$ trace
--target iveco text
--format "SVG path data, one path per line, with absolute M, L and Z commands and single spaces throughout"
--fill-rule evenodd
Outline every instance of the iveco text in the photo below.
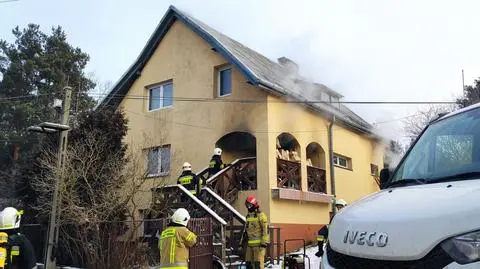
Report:
M 480 268 L 480 104 L 465 108 L 441 117 L 428 125 L 406 154 L 393 172 L 384 169 L 381 173 L 382 190 L 364 198 L 346 207 L 335 216 L 329 230 L 329 240 L 322 258 L 321 267 L 325 269 L 364 268 Z

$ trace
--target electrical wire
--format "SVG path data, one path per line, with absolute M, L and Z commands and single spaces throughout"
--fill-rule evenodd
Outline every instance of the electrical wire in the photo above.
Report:
M 402 120 L 413 117 L 421 116 L 423 114 L 419 113 L 416 113 L 408 116 L 397 118 L 392 119 L 384 121 L 376 122 L 371 125 L 375 125 L 374 126 L 381 124 L 389 123 L 397 121 Z
M 185 102 L 210 102 L 243 103 L 283 103 L 306 104 L 317 104 L 321 103 L 326 104 L 402 104 L 406 105 L 423 104 L 456 104 L 456 101 L 333 101 L 311 100 L 259 100 L 237 99 L 213 98 L 203 98 L 181 97 L 159 97 L 154 100 L 167 100 Z M 141 100 L 150 100 L 149 96 L 133 95 L 113 95 L 109 98 L 116 99 Z M 98 96 L 96 97 L 107 96 L 103 94 L 92 94 L 89 96 Z
M 274 103 L 282 103 L 305 104 L 346 104 L 369 105 L 385 105 L 389 104 L 408 105 L 442 104 L 456 104 L 456 101 L 333 101 L 311 100 L 259 100 L 237 99 L 211 98 L 174 97 L 168 98 L 166 97 L 160 97 L 155 100 L 169 100 L 179 102 L 207 102 L 216 103 L 214 102 L 223 103 L 249 103 L 253 104 Z M 0 98 L 0 103 L 4 103 L 6 101 L 13 101 L 34 98 L 39 96 L 54 95 L 52 94 L 43 94 L 39 95 L 17 96 Z M 141 100 L 150 100 L 149 96 L 121 95 L 115 95 L 110 97 L 116 99 Z M 100 94 L 89 94 L 90 97 L 100 96 Z

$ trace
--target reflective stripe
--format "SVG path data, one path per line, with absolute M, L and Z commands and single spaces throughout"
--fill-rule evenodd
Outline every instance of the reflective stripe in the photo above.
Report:
M 188 269 L 188 263 L 178 262 L 180 263 L 172 263 L 164 265 L 161 265 L 160 268 L 178 269 Z
M 267 234 L 262 237 L 263 242 L 269 242 L 270 240 L 269 235 Z
M 14 256 L 19 256 L 20 254 L 20 247 L 18 246 L 12 246 L 11 250 L 10 251 L 10 262 L 13 263 L 13 260 Z
M 181 177 L 179 180 L 182 185 L 184 185 L 191 184 L 193 179 L 193 176 L 191 175 L 186 175 L 188 176 Z
M 194 236 L 194 235 L 191 231 L 186 238 L 187 241 L 190 241 Z
M 319 241 L 323 242 L 325 240 L 324 236 L 317 236 L 317 241 Z
M 216 163 L 215 161 L 211 161 L 210 164 L 209 168 L 210 166 L 210 168 L 214 168 L 214 167 Z
M 168 228 L 162 232 L 160 239 L 166 239 L 164 238 L 174 237 L 176 233 L 176 229 L 174 228 Z
M 190 190 L 190 192 L 194 195 L 198 194 L 197 193 L 197 191 L 195 190 Z
M 248 240 L 248 245 L 258 245 L 262 242 L 261 241 L 260 239 L 250 239 L 252 240 Z
M 13 246 L 11 250 L 11 254 L 12 256 L 16 256 L 20 255 L 20 247 L 18 246 Z
M 176 239 L 174 236 L 172 239 L 170 251 L 170 263 L 173 264 L 174 264 L 175 260 L 175 253 L 176 243 Z

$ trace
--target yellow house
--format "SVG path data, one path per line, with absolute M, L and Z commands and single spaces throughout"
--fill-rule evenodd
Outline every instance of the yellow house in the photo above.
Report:
M 242 214 L 246 213 L 244 202 L 248 194 L 256 195 L 262 209 L 268 216 L 272 226 L 281 228 L 281 239 L 294 238 L 313 239 L 318 229 L 329 222 L 332 197 L 332 171 L 334 175 L 336 197 L 344 199 L 349 203 L 379 189 L 374 177 L 383 163 L 383 144 L 372 132 L 372 126 L 341 103 L 342 95 L 321 84 L 309 82 L 298 73 L 298 65 L 283 56 L 275 62 L 230 38 L 172 6 L 167 12 L 139 56 L 102 102 L 100 107 L 111 106 L 123 109 L 129 121 L 128 144 L 142 147 L 148 157 L 147 167 L 152 182 L 162 180 L 175 184 L 183 162 L 191 162 L 193 170 L 204 174 L 215 147 L 223 148 L 223 161 L 232 165 L 210 182 L 213 189 L 230 203 Z M 142 201 L 147 209 L 152 197 L 145 194 Z M 333 155 L 328 154 L 331 147 Z

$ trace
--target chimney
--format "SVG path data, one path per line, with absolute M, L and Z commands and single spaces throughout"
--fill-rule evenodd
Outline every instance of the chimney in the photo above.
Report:
M 299 67 L 298 69 L 298 65 L 295 62 L 290 59 L 286 57 L 281 57 L 277 59 L 279 64 L 286 68 L 290 71 L 296 73 L 298 73 Z

